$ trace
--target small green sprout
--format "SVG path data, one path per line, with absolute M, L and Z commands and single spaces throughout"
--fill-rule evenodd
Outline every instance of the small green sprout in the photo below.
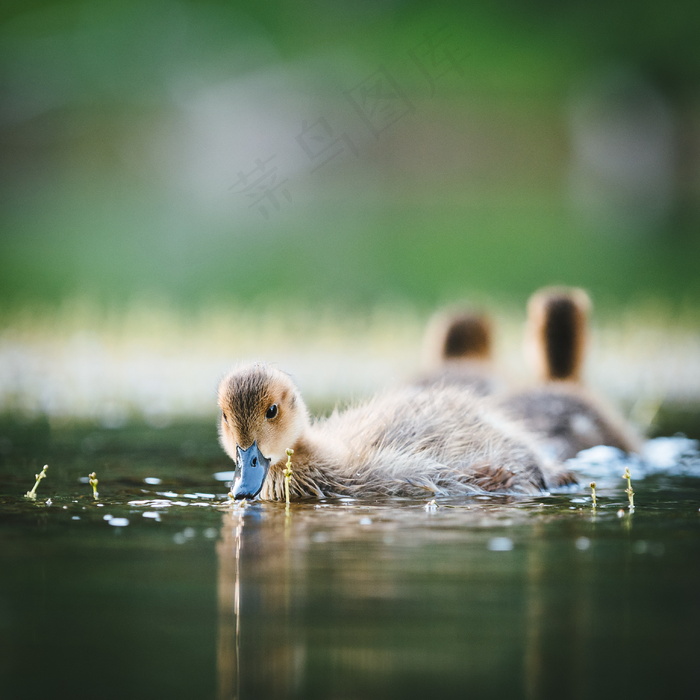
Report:
M 592 481 L 590 483 L 592 502 L 592 508 L 596 508 L 597 506 L 596 489 L 596 482 Z
M 289 448 L 286 451 L 286 453 L 288 458 L 283 472 L 285 480 L 285 490 L 286 506 L 288 510 L 290 503 L 290 483 L 293 475 L 291 457 L 293 454 L 293 450 Z
M 629 510 L 633 511 L 635 507 L 634 504 L 634 492 L 631 485 L 631 475 L 629 467 L 625 467 L 625 471 L 621 477 L 627 480 L 627 489 L 625 489 L 625 493 L 627 493 L 629 501 Z
M 89 474 L 89 484 L 91 485 L 93 492 L 93 498 L 97 501 L 99 495 L 97 490 L 98 482 L 95 471 Z
M 36 481 L 33 488 L 25 494 L 25 497 L 32 500 L 36 500 L 36 491 L 40 481 L 45 478 L 46 478 L 47 474 L 46 473 L 49 465 L 45 465 L 40 473 L 35 475 Z

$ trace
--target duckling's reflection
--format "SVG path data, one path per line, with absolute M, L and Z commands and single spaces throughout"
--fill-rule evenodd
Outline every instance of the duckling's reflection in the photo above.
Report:
M 262 687 L 268 697 L 283 697 L 296 685 L 303 669 L 305 652 L 303 641 L 291 638 L 289 621 L 291 604 L 291 573 L 287 529 L 279 529 L 279 519 L 274 517 L 275 534 L 269 532 L 264 513 L 257 507 L 238 506 L 224 513 L 222 519 L 221 537 L 217 544 L 219 625 L 217 651 L 218 698 L 227 700 L 259 696 L 257 691 Z M 245 623 L 246 618 L 252 622 L 248 629 Z
M 334 503 L 320 507 L 295 503 L 288 515 L 281 504 L 234 505 L 222 516 L 221 538 L 217 544 L 219 625 L 217 653 L 218 697 L 223 700 L 269 697 L 321 697 L 367 697 L 368 689 L 376 689 L 386 699 L 407 697 L 416 690 L 451 696 L 477 688 L 496 688 L 499 695 L 533 698 L 555 696 L 586 697 L 596 691 L 594 666 L 610 666 L 613 650 L 604 631 L 620 622 L 630 627 L 624 639 L 632 638 L 631 625 L 613 594 L 631 589 L 632 571 L 619 560 L 602 568 L 593 551 L 595 522 L 582 513 L 580 522 L 567 513 L 539 514 L 533 524 L 534 507 L 494 498 L 489 502 L 476 501 L 465 507 L 441 508 L 433 514 L 411 503 L 372 507 Z M 497 533 L 518 533 L 514 550 L 491 550 L 490 542 Z
M 221 533 L 221 538 L 217 543 L 218 575 L 217 592 L 218 596 L 219 626 L 217 648 L 218 698 L 240 698 L 240 675 L 239 664 L 240 642 L 240 578 L 239 574 L 242 532 L 244 524 L 243 509 L 236 515 L 232 510 L 223 515 Z
M 564 606 L 557 598 L 558 585 L 551 580 L 553 564 L 562 554 L 560 548 L 548 541 L 545 528 L 541 522 L 534 526 L 534 537 L 526 557 L 525 626 L 524 668 L 523 686 L 524 696 L 529 700 L 559 695 L 563 697 L 581 697 L 580 689 L 584 680 L 586 651 L 583 641 L 591 635 L 590 624 L 593 614 L 589 588 L 586 584 L 585 568 L 580 557 L 574 557 L 570 562 L 570 571 L 576 571 L 566 591 L 568 600 Z M 556 637 L 557 643 L 553 643 L 552 637 Z

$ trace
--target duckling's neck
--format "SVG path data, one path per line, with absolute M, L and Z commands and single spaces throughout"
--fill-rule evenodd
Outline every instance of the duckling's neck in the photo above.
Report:
M 349 493 L 348 484 L 344 482 L 339 469 L 342 460 L 341 450 L 333 448 L 322 442 L 308 431 L 294 443 L 291 461 L 292 476 L 290 484 L 290 495 L 295 498 L 321 498 Z M 285 476 L 286 460 L 282 460 L 271 466 L 260 495 L 265 500 L 285 500 Z

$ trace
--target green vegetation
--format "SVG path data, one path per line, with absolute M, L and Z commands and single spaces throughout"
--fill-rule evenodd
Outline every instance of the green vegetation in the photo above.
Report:
M 488 195 L 475 202 L 431 202 L 432 191 L 407 195 L 403 202 L 363 203 L 363 192 L 346 191 L 351 202 L 310 212 L 300 220 L 290 212 L 280 212 L 279 219 L 263 231 L 257 221 L 223 230 L 206 230 L 206 222 L 183 219 L 177 229 L 158 221 L 156 212 L 171 206 L 167 199 L 155 198 L 136 228 L 122 226 L 121 219 L 134 205 L 127 196 L 115 221 L 99 213 L 99 193 L 73 202 L 65 198 L 66 211 L 56 213 L 48 202 L 40 207 L 52 220 L 37 220 L 38 212 L 29 210 L 11 227 L 24 233 L 4 236 L 0 241 L 3 273 L 0 277 L 0 292 L 10 307 L 37 305 L 54 306 L 63 299 L 88 297 L 108 308 L 135 301 L 166 299 L 184 311 L 227 303 L 261 308 L 276 304 L 358 306 L 395 301 L 417 305 L 422 309 L 469 296 L 488 297 L 519 305 L 540 285 L 559 281 L 590 288 L 599 309 L 660 299 L 670 302 L 673 311 L 697 309 L 700 298 L 700 282 L 693 265 L 700 256 L 700 237 L 693 236 L 681 241 L 670 235 L 642 238 L 590 231 L 573 220 L 553 194 L 533 196 L 527 204 L 510 204 L 506 194 Z M 295 269 L 293 292 L 289 290 L 285 272 Z
M 5 194 L 0 226 L 0 289 L 5 309 L 57 305 L 65 298 L 89 298 L 109 308 L 145 299 L 166 299 L 184 312 L 212 304 L 237 303 L 253 309 L 277 303 L 350 307 L 397 301 L 425 308 L 469 295 L 518 304 L 537 286 L 555 281 L 591 288 L 599 307 L 662 298 L 674 309 L 698 309 L 700 282 L 693 265 L 700 255 L 696 171 L 692 162 L 679 162 L 666 215 L 631 226 L 615 213 L 596 219 L 581 214 L 572 203 L 571 97 L 618 65 L 638 76 L 662 97 L 674 115 L 678 141 L 690 141 L 698 113 L 695 3 L 684 2 L 671 13 L 659 2 L 638 3 L 633 22 L 601 0 L 558 7 L 512 1 L 489 7 L 404 2 L 354 8 L 346 1 L 306 8 L 290 1 L 178 3 L 131 2 L 64 4 L 47 0 L 3 9 L 0 31 L 8 119 L 0 127 L 5 154 L 0 166 Z M 411 111 L 375 135 L 367 132 L 346 94 L 382 68 L 410 101 Z M 266 219 L 232 186 L 257 160 L 275 155 L 282 163 L 290 197 Z M 296 144 L 302 122 L 326 118 L 335 138 L 346 134 L 358 151 L 313 171 Z M 437 54 L 424 53 L 428 36 L 441 36 Z M 286 283 L 289 268 L 295 271 L 293 292 Z M 441 59 L 440 71 L 430 75 L 433 60 Z

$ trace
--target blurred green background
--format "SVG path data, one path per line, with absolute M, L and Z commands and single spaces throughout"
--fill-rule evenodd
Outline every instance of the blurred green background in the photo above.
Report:
M 699 256 L 700 111 L 697 3 L 640 3 L 519 1 L 478 4 L 390 1 L 276 2 L 98 1 L 82 2 L 5 2 L 2 11 L 2 221 L 0 290 L 5 307 L 83 297 L 118 305 L 156 295 L 186 309 L 213 302 L 269 305 L 277 300 L 361 305 L 398 300 L 426 307 L 472 293 L 518 303 L 538 285 L 555 281 L 588 286 L 603 306 L 659 297 L 693 309 L 700 298 Z
M 5 2 L 0 13 L 0 125 L 2 196 L 0 235 L 0 408 L 55 415 L 100 415 L 107 425 L 118 424 L 132 403 L 149 416 L 215 410 L 212 396 L 221 371 L 241 357 L 278 361 L 297 375 L 304 391 L 336 397 L 371 391 L 415 370 L 424 320 L 436 306 L 466 299 L 503 311 L 508 359 L 519 353 L 520 319 L 527 296 L 540 285 L 562 283 L 588 287 L 609 331 L 590 359 L 593 384 L 626 401 L 699 401 L 700 199 L 700 54 L 697 49 L 700 10 L 695 2 L 623 4 L 600 0 L 560 3 L 526 0 L 482 4 L 367 0 L 232 2 L 93 0 L 86 2 Z

